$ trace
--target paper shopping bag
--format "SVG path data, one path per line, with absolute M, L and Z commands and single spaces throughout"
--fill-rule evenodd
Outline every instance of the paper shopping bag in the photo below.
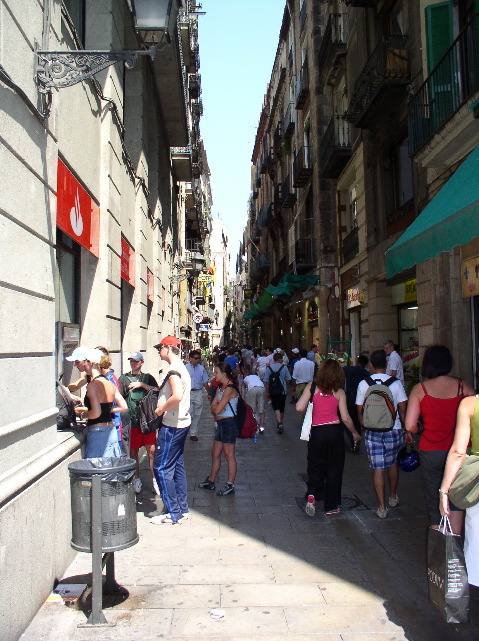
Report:
M 431 526 L 429 530 L 428 543 L 428 576 L 429 596 L 430 600 L 439 610 L 448 623 L 468 623 L 470 619 L 469 586 L 465 564 L 462 540 L 460 536 L 452 533 L 448 518 L 447 523 L 443 520 L 439 526 Z

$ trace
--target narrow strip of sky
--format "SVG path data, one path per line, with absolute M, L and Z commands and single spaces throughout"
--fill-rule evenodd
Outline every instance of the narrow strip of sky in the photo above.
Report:
M 199 18 L 199 40 L 204 114 L 201 121 L 201 132 L 207 153 L 213 191 L 213 215 L 215 219 L 218 214 L 225 224 L 229 241 L 230 265 L 230 277 L 234 278 L 237 255 L 247 217 L 247 205 L 250 192 L 251 159 L 258 123 L 266 89 L 271 76 L 285 4 L 285 0 L 244 0 L 240 3 L 229 0 L 201 0 L 202 8 L 207 14 Z

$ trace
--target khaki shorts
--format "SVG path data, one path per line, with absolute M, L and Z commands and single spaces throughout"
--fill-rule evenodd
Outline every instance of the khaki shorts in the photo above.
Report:
M 256 386 L 246 391 L 246 401 L 252 408 L 254 413 L 260 414 L 264 413 L 265 401 L 265 387 Z

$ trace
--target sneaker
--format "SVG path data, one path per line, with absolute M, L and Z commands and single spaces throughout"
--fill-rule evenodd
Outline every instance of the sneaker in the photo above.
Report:
M 284 427 L 283 423 L 278 423 L 277 428 L 278 435 L 279 434 L 283 434 L 284 428 Z
M 260 433 L 264 433 L 265 429 L 265 427 L 263 426 L 259 426 L 259 431 Z
M 331 510 L 325 512 L 326 515 L 331 515 L 340 513 L 340 509 L 338 508 Z
M 305 507 L 305 511 L 307 515 L 313 517 L 315 514 L 315 498 L 312 494 L 307 497 L 307 502 Z
M 206 480 L 203 482 L 198 484 L 198 487 L 205 489 L 211 490 L 215 490 L 215 483 L 210 481 L 207 477 Z
M 222 489 L 217 492 L 217 496 L 224 496 L 234 492 L 235 488 L 234 484 L 228 482 L 226 482 Z
M 389 507 L 393 508 L 398 506 L 399 504 L 399 499 L 397 494 L 395 497 L 389 497 Z
M 155 494 L 159 495 L 160 493 L 157 481 L 155 477 L 153 477 L 152 482 L 153 490 L 155 493 Z
M 171 516 L 168 512 L 168 514 L 164 514 L 158 515 L 150 519 L 150 523 L 153 524 L 170 524 L 168 525 L 180 524 L 185 520 L 184 517 L 181 518 L 176 521 L 173 521 Z
M 387 508 L 381 509 L 382 508 L 378 508 L 376 512 L 376 515 L 381 519 L 385 519 L 387 515 Z
M 142 482 L 140 478 L 135 478 L 134 481 L 134 487 L 135 493 L 139 494 L 141 492 L 142 486 Z

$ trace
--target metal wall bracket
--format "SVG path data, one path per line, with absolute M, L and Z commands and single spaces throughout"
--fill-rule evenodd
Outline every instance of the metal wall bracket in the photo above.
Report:
M 151 46 L 147 50 L 101 51 L 36 51 L 38 64 L 37 69 L 37 85 L 41 93 L 49 93 L 52 88 L 61 88 L 71 86 L 93 76 L 104 69 L 119 62 L 124 62 L 126 67 L 130 69 L 134 67 L 139 55 L 149 55 L 153 61 L 157 51 L 157 46 Z

